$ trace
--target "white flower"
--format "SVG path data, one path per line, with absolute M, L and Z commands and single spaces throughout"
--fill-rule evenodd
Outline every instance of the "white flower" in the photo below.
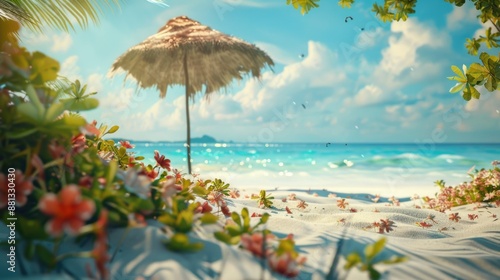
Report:
M 118 177 L 123 180 L 125 188 L 130 192 L 135 194 L 144 199 L 150 196 L 150 188 L 151 180 L 145 175 L 140 174 L 135 168 L 130 168 L 125 171 L 121 170 L 118 171 Z

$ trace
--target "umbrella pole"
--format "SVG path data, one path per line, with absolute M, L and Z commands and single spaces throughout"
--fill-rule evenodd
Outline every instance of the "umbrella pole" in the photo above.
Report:
M 187 53 L 185 53 L 184 56 L 184 69 L 186 89 L 185 96 L 186 115 L 187 125 L 187 154 L 188 172 L 191 176 L 191 149 L 190 144 L 191 146 L 190 135 L 190 127 L 189 106 L 189 79 L 187 65 Z

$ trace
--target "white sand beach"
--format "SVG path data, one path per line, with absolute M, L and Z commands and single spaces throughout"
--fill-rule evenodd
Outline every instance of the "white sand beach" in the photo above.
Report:
M 376 194 L 295 189 L 268 191 L 275 197 L 272 209 L 259 209 L 255 200 L 246 197 L 259 190 L 248 190 L 242 191 L 239 199 L 226 199 L 230 210 L 239 212 L 244 207 L 248 208 L 250 214 L 268 213 L 272 215 L 266 225 L 277 237 L 282 238 L 289 234 L 293 234 L 299 254 L 305 256 L 307 260 L 296 279 L 326 279 L 339 241 L 344 238 L 338 270 L 338 279 L 369 279 L 368 274 L 353 267 L 348 274 L 344 269 L 345 256 L 354 251 L 363 252 L 365 246 L 383 237 L 387 238 L 386 247 L 377 258 L 389 259 L 392 255 L 409 257 L 407 262 L 391 265 L 378 264 L 374 267 L 382 273 L 382 279 L 497 279 L 500 275 L 500 208 L 472 205 L 456 207 L 445 213 L 423 208 L 422 200 L 413 198 L 413 194 L 405 197 L 396 197 L 397 201 L 391 202 L 389 197 L 383 195 L 377 203 L 372 201 Z M 157 221 L 149 221 L 146 227 L 112 230 L 109 234 L 110 248 L 109 252 L 113 257 L 110 264 L 111 279 L 246 279 L 285 279 L 279 275 L 261 267 L 261 260 L 245 250 L 216 241 L 209 229 L 196 238 L 203 241 L 205 248 L 197 253 L 175 253 L 167 250 L 161 242 L 166 237 Z M 78 275 L 86 275 L 85 266 L 93 261 L 82 259 L 67 259 L 63 265 Z M 381 234 L 377 229 L 368 227 L 381 219 L 393 221 L 392 230 Z M 449 219 L 449 213 L 457 213 L 461 219 L 457 222 Z M 70 251 L 75 245 L 66 243 L 61 251 Z M 308 204 L 304 210 L 296 206 L 302 200 Z M 339 208 L 337 202 L 345 198 L 345 209 Z M 418 222 L 426 222 L 429 227 L 425 228 L 418 226 Z M 473 221 L 469 215 L 478 215 Z M 253 224 L 260 218 L 252 218 Z M 286 207 L 293 213 L 288 215 Z

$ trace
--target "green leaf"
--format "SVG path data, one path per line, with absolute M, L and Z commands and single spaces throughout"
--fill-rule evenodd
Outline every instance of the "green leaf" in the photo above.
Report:
M 66 108 L 65 104 L 64 104 L 60 102 L 56 102 L 58 103 L 54 103 L 46 110 L 44 118 L 45 123 L 48 123 L 53 121 L 63 113 Z
M 452 93 L 456 93 L 462 91 L 465 86 L 465 84 L 463 83 L 457 83 L 451 88 L 450 88 L 449 92 Z
M 175 233 L 170 240 L 166 242 L 167 248 L 173 251 L 180 252 L 193 252 L 201 250 L 204 246 L 203 243 L 198 242 L 196 243 L 191 243 L 188 236 L 186 234 L 182 233 Z
M 118 163 L 115 161 L 113 160 L 108 163 L 106 175 L 106 186 L 107 188 L 111 188 L 111 186 L 116 175 L 118 168 Z
M 382 261 L 382 263 L 387 264 L 395 264 L 404 262 L 408 260 L 409 258 L 406 256 L 393 256 L 391 259 Z
M 29 121 L 34 124 L 39 124 L 43 117 L 40 111 L 38 111 L 35 105 L 31 102 L 26 102 L 28 103 L 23 103 L 17 106 L 17 111 L 20 115 L 22 119 L 23 118 L 28 121 Z
M 232 212 L 231 215 L 232 220 L 238 225 L 241 227 L 242 225 L 241 219 L 239 214 L 235 212 Z
M 348 270 L 362 262 L 361 256 L 358 253 L 354 252 L 353 252 L 346 257 L 346 264 L 344 265 L 344 269 Z
M 211 213 L 205 213 L 200 219 L 201 223 L 204 224 L 213 224 L 217 222 L 218 221 L 218 217 Z
M 228 225 L 230 226 L 226 226 L 226 229 L 230 236 L 234 237 L 237 236 L 241 235 L 243 233 L 241 229 L 240 228 L 233 225 Z
M 52 270 L 55 267 L 56 263 L 56 259 L 53 253 L 45 247 L 39 244 L 35 246 L 35 250 L 36 254 L 40 261 L 50 269 Z
M 454 73 L 458 75 L 457 76 L 462 80 L 459 80 L 457 81 L 466 82 L 467 80 L 463 72 L 461 71 L 460 70 L 457 66 L 453 65 L 452 64 L 451 68 Z
M 23 138 L 36 132 L 37 130 L 37 128 L 32 128 L 34 129 L 30 129 L 17 132 L 8 132 L 6 133 L 6 137 L 9 139 L 16 139 Z
M 250 218 L 249 213 L 247 208 L 243 208 L 241 211 L 241 216 L 243 219 L 243 227 L 247 228 L 250 227 Z
M 215 232 L 214 235 L 216 239 L 223 242 L 227 244 L 230 244 L 232 237 L 228 234 L 224 232 Z
M 178 214 L 176 221 L 175 230 L 179 232 L 186 233 L 187 233 L 192 229 L 193 221 L 193 213 L 188 211 L 183 211 Z
M 169 214 L 166 214 L 159 216 L 157 219 L 159 222 L 168 226 L 173 226 L 175 223 L 175 219 Z
M 119 129 L 119 126 L 115 125 L 111 127 L 107 132 L 107 134 L 111 134 L 115 132 Z
M 376 270 L 373 266 L 370 266 L 368 269 L 370 277 L 371 280 L 377 280 L 381 278 L 381 273 Z
M 264 213 L 260 220 L 261 224 L 265 224 L 268 220 L 270 216 L 268 213 Z
M 473 86 L 469 86 L 470 90 L 470 91 L 472 98 L 478 99 L 480 98 L 480 94 L 478 90 Z
M 338 3 L 342 8 L 351 8 L 351 6 L 354 2 L 354 0 L 339 0 Z
M 366 256 L 368 260 L 371 260 L 372 259 L 382 251 L 385 246 L 386 240 L 385 238 L 381 238 L 373 244 L 369 244 L 365 249 L 365 256 Z
M 60 101 L 66 105 L 68 109 L 68 110 L 75 111 L 85 111 L 94 109 L 98 107 L 99 103 L 99 101 L 95 98 L 85 98 L 80 100 L 76 100 L 71 98 L 72 99 L 61 99 Z

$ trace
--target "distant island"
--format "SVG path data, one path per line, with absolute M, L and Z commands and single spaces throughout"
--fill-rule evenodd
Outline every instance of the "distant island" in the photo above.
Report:
M 217 140 L 213 137 L 208 135 L 204 135 L 201 137 L 195 137 L 191 138 L 191 143 L 233 143 L 233 141 L 223 141 Z M 115 142 L 124 141 L 128 141 L 132 143 L 143 142 L 157 142 L 178 143 L 185 143 L 186 141 L 187 140 L 169 141 L 158 141 L 138 140 L 133 140 L 121 138 L 110 138 Z

